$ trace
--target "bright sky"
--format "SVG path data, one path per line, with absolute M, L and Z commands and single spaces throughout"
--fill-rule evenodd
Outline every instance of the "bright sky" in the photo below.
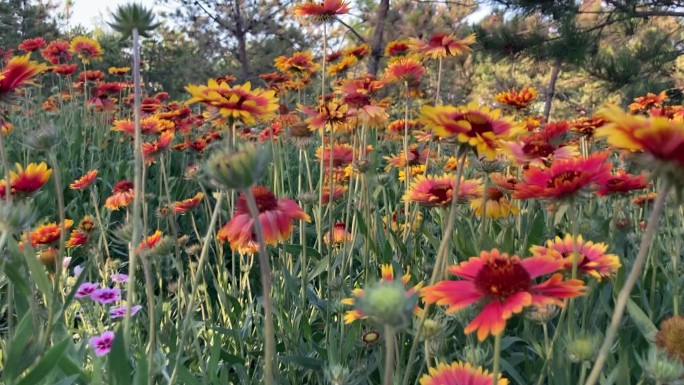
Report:
M 120 5 L 134 1 L 132 0 L 72 0 L 72 14 L 70 22 L 71 26 L 80 24 L 89 29 L 96 27 L 102 26 L 104 22 L 111 20 L 110 13 Z M 134 0 L 138 3 L 153 9 L 155 4 L 155 0 Z M 64 11 L 65 0 L 62 0 L 62 5 L 60 11 Z

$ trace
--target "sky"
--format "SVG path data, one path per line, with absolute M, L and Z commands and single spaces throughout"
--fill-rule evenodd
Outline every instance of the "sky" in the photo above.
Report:
M 70 22 L 71 26 L 80 24 L 89 29 L 96 27 L 102 26 L 103 21 L 109 21 L 111 11 L 115 10 L 117 6 L 131 2 L 131 0 L 72 0 L 72 14 Z M 138 3 L 153 9 L 155 0 L 137 0 Z M 62 1 L 62 12 L 64 9 L 64 1 Z

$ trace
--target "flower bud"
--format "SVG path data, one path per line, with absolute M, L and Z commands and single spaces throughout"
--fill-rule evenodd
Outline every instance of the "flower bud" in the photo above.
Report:
M 525 312 L 525 317 L 531 320 L 540 324 L 546 324 L 550 320 L 554 318 L 558 313 L 558 307 L 552 304 L 550 305 L 536 306 L 531 308 L 526 314 Z
M 478 346 L 467 345 L 461 350 L 462 360 L 471 364 L 472 366 L 477 367 L 481 366 L 485 364 L 489 356 L 489 352 L 486 350 Z
M 359 298 L 358 303 L 359 310 L 371 318 L 383 324 L 395 327 L 406 325 L 409 321 L 413 310 L 417 302 L 417 295 L 407 293 L 406 289 L 400 281 L 395 280 L 393 281 L 381 281 L 364 290 L 364 294 Z
M 338 364 L 333 364 L 328 367 L 325 374 L 327 380 L 329 384 L 334 385 L 342 385 L 347 384 L 347 380 L 350 374 L 349 369 Z
M 682 384 L 682 378 L 684 375 L 684 364 L 679 359 L 671 358 L 664 352 L 656 348 L 651 348 L 649 352 L 648 358 L 645 364 L 646 366 L 645 370 L 652 379 L 657 383 L 666 385 L 667 384 Z
M 568 358 L 573 362 L 591 362 L 595 358 L 599 345 L 599 340 L 594 336 L 587 335 L 583 336 L 576 336 L 571 340 L 567 342 L 567 348 Z
M 218 151 L 211 156 L 205 165 L 205 169 L 215 183 L 227 189 L 233 189 L 244 190 L 256 184 L 263 175 L 266 169 L 269 159 L 270 153 L 263 147 L 258 147 L 251 143 L 247 143 L 236 151 Z
M 5 231 L 11 233 L 17 233 L 30 227 L 34 221 L 35 217 L 35 211 L 31 205 L 22 201 L 20 202 L 12 202 L 12 204 L 4 204 L 0 209 L 0 230 L 4 232 Z
M 53 123 L 48 123 L 41 128 L 30 133 L 25 140 L 25 145 L 34 150 L 41 152 L 47 152 L 53 149 L 59 142 L 59 135 Z
M 422 332 L 422 336 L 426 341 L 438 335 L 442 330 L 442 325 L 438 322 L 432 319 L 426 319 L 423 324 Z

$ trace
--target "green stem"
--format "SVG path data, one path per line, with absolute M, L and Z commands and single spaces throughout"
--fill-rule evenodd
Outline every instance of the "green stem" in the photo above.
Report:
M 448 247 L 451 242 L 451 237 L 454 230 L 456 217 L 460 184 L 464 169 L 464 165 L 467 153 L 463 152 L 458 154 L 459 158 L 457 166 L 456 179 L 452 195 L 452 200 L 446 227 L 445 228 L 442 240 L 439 246 L 435 263 L 429 284 L 434 285 L 437 279 L 441 274 L 441 267 L 447 255 Z M 429 308 L 425 308 L 418 323 L 417 330 L 412 343 L 410 350 L 406 368 L 402 382 L 402 385 L 408 385 L 411 373 L 414 365 L 413 364 L 422 332 L 423 326 L 429 312 Z
M 274 381 L 275 343 L 275 333 L 273 321 L 271 290 L 271 273 L 269 260 L 265 246 L 263 230 L 259 218 L 259 211 L 253 194 L 250 188 L 244 191 L 246 197 L 250 213 L 253 219 L 254 224 L 254 228 L 259 246 L 259 261 L 262 279 L 262 283 L 264 314 L 264 328 L 265 340 L 264 359 L 265 363 L 264 368 L 264 383 L 267 385 L 272 385 Z
M 393 327 L 389 325 L 385 325 L 384 329 L 385 335 L 385 359 L 384 368 L 383 385 L 393 385 L 393 376 L 394 368 L 393 370 L 395 343 L 395 331 Z
M 481 251 L 482 250 L 486 233 L 487 210 L 488 191 L 487 193 L 488 187 L 488 176 L 485 172 L 483 184 L 483 194 L 481 208 L 481 218 L 480 239 L 479 243 Z
M 494 349 L 493 366 L 492 373 L 493 383 L 497 383 L 496 379 L 500 376 L 500 366 L 501 344 L 503 333 L 503 331 L 495 336 L 494 345 Z
M 599 378 L 600 374 L 610 352 L 623 316 L 626 305 L 632 290 L 640 276 L 661 216 L 664 206 L 665 201 L 670 189 L 668 182 L 666 181 L 662 183 L 661 187 L 648 220 L 647 227 L 641 240 L 639 251 L 628 277 L 624 285 L 618 295 L 616 305 L 611 318 L 611 322 L 606 332 L 604 340 L 599 352 L 593 368 L 585 385 L 592 385 L 596 384 Z
M 135 128 L 134 141 L 134 193 L 132 223 L 132 233 L 131 242 L 129 248 L 129 269 L 128 274 L 130 283 L 128 289 L 126 303 L 128 304 L 124 321 L 124 336 L 125 346 L 131 346 L 131 304 L 136 303 L 135 276 L 138 262 L 137 247 L 139 243 L 141 235 L 140 223 L 143 179 L 142 174 L 142 138 L 140 121 L 141 119 L 141 93 L 139 36 L 137 28 L 132 29 L 133 46 L 134 84 L 134 124 Z
M 209 244 L 213 230 L 217 223 L 220 211 L 221 203 L 224 194 L 222 190 L 217 197 L 215 206 L 203 242 L 199 260 L 197 264 L 197 272 L 194 277 L 192 283 L 192 290 L 182 324 L 181 335 L 178 343 L 179 349 L 176 353 L 175 361 L 171 376 L 168 383 L 169 385 L 173 384 L 176 377 L 182 355 L 182 349 L 193 319 L 192 315 L 195 311 L 196 299 L 199 293 L 199 283 L 203 276 L 203 270 L 207 259 Z

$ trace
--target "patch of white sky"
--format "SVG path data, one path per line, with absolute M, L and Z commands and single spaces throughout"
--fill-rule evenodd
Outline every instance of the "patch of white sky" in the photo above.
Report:
M 70 3 L 70 10 L 71 16 L 69 22 L 70 27 L 80 25 L 90 30 L 106 27 L 106 22 L 110 20 L 110 14 L 119 6 L 131 2 L 131 0 L 63 0 L 59 9 L 60 14 L 64 12 L 67 1 Z M 492 12 L 492 8 L 487 5 L 481 5 L 475 12 L 468 16 L 465 20 L 469 24 L 478 22 L 484 18 Z M 137 0 L 138 3 L 155 10 L 161 7 L 153 0 Z

